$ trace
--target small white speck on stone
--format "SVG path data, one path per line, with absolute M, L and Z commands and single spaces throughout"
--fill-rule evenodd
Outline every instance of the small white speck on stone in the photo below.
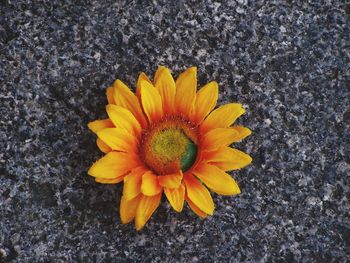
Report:
M 206 49 L 199 49 L 197 52 L 198 57 L 203 57 L 207 55 L 207 53 Z
M 191 260 L 191 262 L 198 262 L 199 261 L 198 257 L 194 256 Z
M 247 2 L 249 1 L 245 0 L 236 0 L 237 3 L 243 5 L 247 5 Z
M 274 180 L 271 179 L 267 184 L 270 185 L 275 185 L 276 184 Z
M 97 62 L 99 62 L 101 57 L 101 53 L 100 52 L 96 52 L 93 57 L 95 57 L 93 58 L 97 60 Z
M 215 2 L 214 1 L 213 6 L 216 13 L 218 9 L 221 5 L 221 3 L 217 2 Z
M 325 188 L 323 199 L 323 201 L 327 201 L 331 200 L 331 196 L 333 191 L 331 190 L 333 190 L 333 186 L 329 184 L 327 184 Z
M 321 204 L 319 198 L 311 196 L 312 197 L 307 198 L 307 204 L 313 206 Z
M 280 27 L 280 31 L 283 33 L 286 33 L 286 29 L 282 24 Z
M 146 236 L 142 234 L 142 235 L 139 236 L 138 245 L 139 245 L 143 246 L 146 242 Z
M 245 9 L 241 8 L 242 7 L 237 7 L 236 10 L 237 13 L 240 14 L 245 14 Z
M 220 17 L 219 16 L 215 16 L 214 18 L 215 22 L 219 22 L 220 21 Z
M 270 126 L 272 122 L 269 118 L 267 119 L 265 119 L 264 122 L 267 126 Z
M 182 235 L 181 235 L 176 238 L 180 243 L 184 243 L 184 242 L 186 239 L 186 237 Z

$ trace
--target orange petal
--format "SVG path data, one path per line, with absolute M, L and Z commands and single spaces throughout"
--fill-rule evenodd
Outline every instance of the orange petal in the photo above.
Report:
M 113 150 L 111 149 L 113 148 L 111 148 L 104 142 L 99 138 L 97 138 L 96 143 L 98 147 L 102 152 L 107 153 Z
M 108 103 L 111 104 L 115 104 L 114 95 L 114 87 L 108 87 L 106 90 L 106 94 Z
M 159 120 L 163 117 L 163 113 L 162 102 L 159 92 L 157 91 L 153 85 L 146 81 L 141 81 L 141 98 L 143 109 L 150 123 L 155 122 Z
M 144 195 L 149 196 L 153 196 L 158 194 L 162 191 L 162 187 L 160 186 L 158 181 L 157 176 L 150 171 L 149 171 L 144 174 L 143 174 L 142 178 L 141 191 Z
M 124 177 L 123 197 L 127 200 L 133 199 L 141 193 L 141 189 L 142 175 L 147 171 L 145 168 L 141 167 L 136 167 L 138 168 L 133 169 L 129 174 Z
M 208 215 L 205 213 L 201 210 L 186 196 L 185 197 L 185 198 L 192 211 L 202 219 L 203 219 Z
M 148 77 L 144 72 L 141 72 L 138 78 L 137 82 L 136 95 L 139 100 L 139 101 L 141 105 L 141 81 L 143 80 L 149 82 L 151 85 L 152 83 Z
M 219 148 L 220 147 L 230 145 L 235 139 L 238 135 L 237 131 L 231 128 L 218 128 L 211 130 L 205 134 L 202 140 L 201 145 L 202 151 L 208 151 Z
M 120 182 L 123 181 L 123 176 L 122 176 L 115 178 L 111 179 L 101 178 L 95 178 L 95 181 L 99 183 L 106 184 L 115 184 Z
M 186 190 L 188 198 L 201 210 L 207 214 L 212 215 L 214 210 L 214 204 L 211 196 L 209 192 L 206 187 L 205 187 L 192 175 L 185 175 L 184 177 L 184 181 L 186 186 Z
M 218 97 L 218 86 L 217 82 L 214 81 L 207 84 L 202 88 L 199 91 L 196 96 L 196 99 L 193 113 L 191 118 L 194 123 L 200 124 L 209 113 L 213 110 L 216 105 Z
M 215 165 L 221 169 L 225 171 L 228 171 L 240 169 L 246 166 L 252 162 L 252 158 L 247 154 L 239 150 L 228 147 L 221 147 L 215 151 L 204 153 L 203 158 L 204 159 L 210 164 Z
M 94 177 L 99 178 L 113 179 L 124 175 L 138 165 L 137 159 L 132 155 L 120 152 L 110 152 L 93 164 L 89 170 L 88 169 L 88 174 Z
M 166 114 L 173 113 L 174 111 L 175 98 L 176 90 L 175 82 L 173 78 L 169 69 L 163 66 L 160 66 L 156 72 L 154 81 L 155 85 L 155 87 L 158 91 L 162 99 L 162 101 L 163 109 Z
M 142 195 L 141 195 L 129 200 L 127 199 L 123 196 L 120 203 L 120 214 L 121 222 L 124 224 L 131 222 L 134 218 L 136 214 L 137 208 L 140 202 L 141 198 Z
M 238 142 L 242 140 L 248 136 L 252 133 L 251 130 L 245 127 L 241 126 L 232 126 L 234 127 L 230 127 L 235 130 L 236 130 L 238 135 L 237 136 L 237 137 L 234 142 Z
M 131 134 L 124 130 L 117 128 L 108 128 L 103 130 L 102 130 L 97 133 L 98 137 L 102 140 L 110 147 L 114 150 L 118 151 L 129 152 L 129 153 L 137 151 L 137 147 L 138 143 L 137 139 Z
M 183 208 L 185 192 L 185 188 L 182 184 L 177 188 L 172 189 L 168 188 L 164 188 L 164 192 L 169 202 L 176 212 L 181 212 Z
M 123 107 L 129 110 L 134 115 L 141 125 L 143 127 L 147 127 L 147 121 L 143 113 L 138 99 L 134 93 L 121 81 L 120 80 L 116 80 L 113 85 L 114 96 L 115 104 L 119 106 Z
M 114 126 L 111 120 L 109 119 L 105 119 L 101 120 L 96 120 L 88 123 L 88 128 L 95 133 L 106 128 L 113 128 Z
M 197 166 L 193 173 L 195 175 L 209 188 L 213 191 L 219 194 L 226 195 L 235 195 L 240 193 L 240 190 L 235 180 L 229 175 L 217 167 L 215 166 L 203 163 L 203 164 Z
M 210 113 L 208 117 L 204 120 L 200 128 L 200 132 L 203 133 L 207 132 L 209 130 L 217 128 L 224 128 L 228 127 L 232 124 L 233 124 L 235 120 L 245 112 L 245 111 L 241 104 L 234 103 L 230 103 L 222 106 L 216 109 Z
M 152 197 L 141 195 L 142 196 L 139 204 L 136 211 L 135 220 L 135 225 L 137 230 L 139 230 L 143 228 L 143 227 L 152 215 L 159 205 L 160 203 L 162 193 L 160 193 Z
M 184 72 L 180 74 L 176 81 L 176 87 L 175 106 L 178 112 L 184 116 L 186 117 L 190 116 L 192 110 L 195 102 L 196 97 L 197 81 L 197 68 L 195 67 L 191 67 Z
M 141 127 L 139 122 L 129 110 L 120 106 L 114 105 L 107 105 L 106 108 L 107 113 L 114 125 L 119 128 L 122 128 L 129 132 L 135 134 L 133 135 L 139 136 L 141 133 L 142 128 Z
M 163 176 L 158 176 L 158 180 L 160 185 L 164 187 L 171 188 L 177 188 L 180 186 L 183 175 L 181 169 L 178 173 L 165 175 Z

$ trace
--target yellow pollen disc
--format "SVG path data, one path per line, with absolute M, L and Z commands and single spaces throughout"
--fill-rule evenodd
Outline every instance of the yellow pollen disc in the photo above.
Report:
M 145 133 L 143 137 L 143 142 L 141 150 L 145 163 L 157 174 L 166 174 L 178 172 L 181 168 L 183 172 L 187 170 L 192 166 L 196 159 L 197 154 L 196 137 L 196 131 L 190 124 L 182 120 L 176 119 L 169 120 L 166 120 L 158 124 Z
M 179 129 L 168 129 L 161 132 L 155 136 L 151 142 L 151 149 L 155 157 L 165 163 L 180 159 L 183 156 L 187 149 L 189 144 L 191 142 L 187 136 Z

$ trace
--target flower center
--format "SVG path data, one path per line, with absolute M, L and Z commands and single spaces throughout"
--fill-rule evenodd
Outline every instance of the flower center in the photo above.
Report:
M 179 119 L 172 119 L 170 120 L 166 120 L 153 126 L 144 134 L 143 139 L 142 147 L 141 149 L 144 160 L 147 165 L 158 174 L 164 174 L 175 173 L 180 169 L 184 172 L 191 168 L 195 161 L 197 156 L 196 134 L 195 129 L 190 123 Z

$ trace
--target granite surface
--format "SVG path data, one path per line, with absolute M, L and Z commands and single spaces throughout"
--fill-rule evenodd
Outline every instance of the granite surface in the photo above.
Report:
M 251 0 L 223 1 L 60 1 L 0 0 L 0 262 L 278 262 L 340 262 L 350 258 L 350 134 L 350 5 L 348 1 L 255 1 Z M 87 121 L 105 117 L 105 89 L 118 77 L 133 87 L 140 70 L 152 75 L 159 64 L 169 66 L 175 75 L 190 66 L 197 65 L 200 86 L 213 79 L 220 83 L 220 104 L 231 101 L 244 103 L 248 113 L 239 121 L 254 131 L 253 135 L 236 146 L 254 156 L 253 164 L 242 170 L 231 173 L 241 186 L 242 194 L 236 197 L 223 197 L 215 195 L 216 213 L 206 220 L 200 220 L 186 206 L 182 214 L 175 213 L 164 200 L 142 232 L 135 232 L 133 224 L 121 225 L 118 208 L 122 187 L 98 184 L 86 174 L 88 167 L 101 155 L 95 144 L 95 137 L 87 128 Z

